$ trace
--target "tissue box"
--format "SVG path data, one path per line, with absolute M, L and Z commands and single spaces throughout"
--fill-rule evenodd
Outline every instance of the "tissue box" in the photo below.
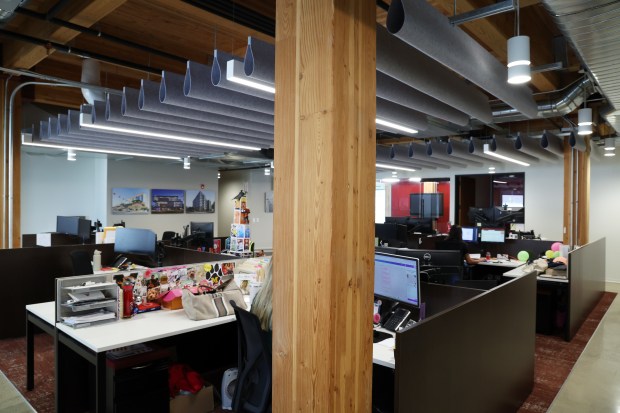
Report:
M 204 413 L 214 411 L 213 386 L 209 385 L 210 386 L 203 387 L 197 394 L 180 394 L 170 400 L 170 413 Z

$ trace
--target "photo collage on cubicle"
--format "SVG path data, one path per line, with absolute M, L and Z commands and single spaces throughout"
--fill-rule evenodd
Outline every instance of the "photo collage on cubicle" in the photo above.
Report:
M 160 214 L 205 213 L 215 213 L 215 192 L 202 189 L 198 190 L 166 189 L 128 188 L 112 188 L 112 214 L 119 215 Z

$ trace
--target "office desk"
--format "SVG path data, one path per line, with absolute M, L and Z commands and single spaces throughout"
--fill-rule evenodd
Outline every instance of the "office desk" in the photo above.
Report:
M 524 265 L 526 263 L 518 260 L 495 260 L 491 260 L 478 263 L 477 265 L 483 266 L 487 266 L 505 268 L 516 268 Z
M 35 326 L 55 337 L 56 357 L 56 411 L 68 412 L 80 410 L 69 402 L 75 394 L 75 384 L 86 380 L 82 375 L 73 370 L 79 362 L 79 358 L 85 360 L 91 365 L 95 375 L 95 410 L 99 412 L 110 411 L 110 406 L 106 406 L 106 351 L 139 343 L 144 343 L 165 338 L 178 336 L 230 323 L 236 320 L 234 315 L 207 320 L 193 321 L 187 318 L 184 311 L 176 310 L 172 311 L 162 310 L 134 315 L 133 318 L 105 324 L 75 329 L 61 323 L 55 323 L 55 302 L 27 305 L 27 383 L 28 389 L 33 389 L 34 365 L 34 342 L 32 338 Z M 206 358 L 217 355 L 204 354 L 197 349 L 204 348 L 202 344 L 197 347 L 196 357 Z M 88 373 L 88 367 L 83 373 Z
M 530 272 L 525 270 L 525 266 L 520 266 L 503 274 L 503 277 L 510 278 L 516 278 L 526 275 Z M 569 282 L 567 278 L 563 278 L 543 276 L 540 275 L 540 272 L 535 270 L 537 273 L 537 281 L 557 283 L 566 284 Z
M 394 348 L 395 344 L 395 333 L 392 332 L 379 327 L 380 328 L 375 328 L 376 330 L 390 334 L 392 337 L 388 339 L 375 343 L 373 343 L 373 363 L 379 365 L 393 369 L 395 368 Z

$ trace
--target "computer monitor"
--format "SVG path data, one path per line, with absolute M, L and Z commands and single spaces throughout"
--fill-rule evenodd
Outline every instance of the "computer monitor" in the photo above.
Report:
M 193 246 L 198 246 L 208 248 L 213 248 L 214 228 L 214 222 L 190 222 L 190 234 L 189 234 L 191 238 L 190 243 Z
M 117 254 L 126 254 L 145 255 L 155 260 L 157 259 L 157 236 L 153 231 L 146 229 L 126 228 L 120 227 L 115 230 L 115 237 L 114 252 Z
M 503 243 L 505 240 L 505 230 L 502 228 L 482 228 L 480 231 L 480 242 L 490 242 Z
M 410 215 L 419 218 L 437 218 L 443 216 L 443 193 L 416 193 L 414 194 L 410 194 Z
M 419 308 L 421 300 L 420 297 L 420 281 L 419 262 L 417 258 L 375 252 L 375 270 L 374 291 L 375 295 L 384 298 L 402 303 Z
M 79 235 L 79 220 L 84 217 L 76 216 L 57 216 L 57 220 L 56 231 L 57 233 L 75 235 Z
M 390 223 L 379 224 L 375 223 L 375 237 L 388 244 L 394 246 L 406 246 L 408 234 L 407 233 L 407 226 L 405 225 Z
M 78 221 L 78 231 L 77 235 L 84 241 L 86 241 L 90 239 L 91 233 L 91 221 L 87 219 L 80 218 Z
M 462 227 L 462 240 L 465 242 L 478 242 L 478 228 L 476 227 Z

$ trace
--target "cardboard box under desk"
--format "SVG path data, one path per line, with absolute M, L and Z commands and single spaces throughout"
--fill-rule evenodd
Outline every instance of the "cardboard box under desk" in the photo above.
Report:
M 196 394 L 180 394 L 170 400 L 170 413 L 204 413 L 213 411 L 214 409 L 213 386 L 209 385 L 204 387 Z

